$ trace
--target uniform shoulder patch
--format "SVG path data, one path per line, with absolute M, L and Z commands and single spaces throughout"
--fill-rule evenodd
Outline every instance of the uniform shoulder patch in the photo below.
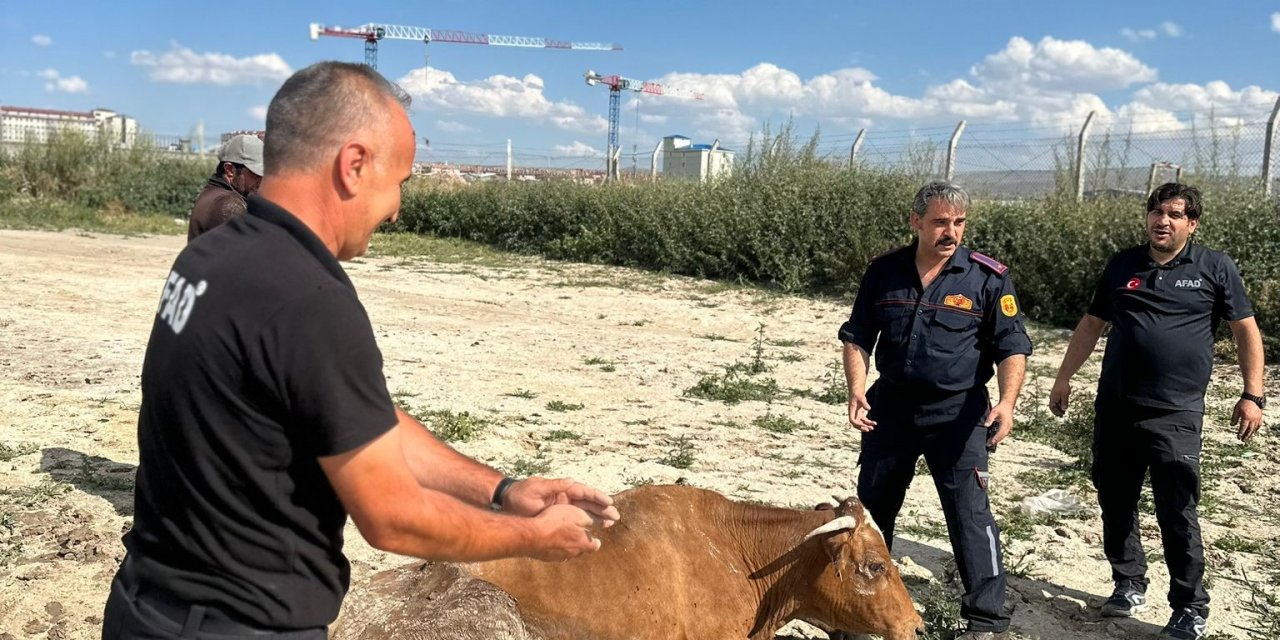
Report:
M 1003 277 L 1008 271 L 1008 266 L 982 253 L 975 251 L 970 251 L 970 259 L 995 274 Z

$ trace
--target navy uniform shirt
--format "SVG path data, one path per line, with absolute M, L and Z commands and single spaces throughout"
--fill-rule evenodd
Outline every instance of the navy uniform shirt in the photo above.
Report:
M 1163 266 L 1151 259 L 1147 244 L 1120 251 L 1112 257 L 1099 280 L 1088 314 L 1112 323 L 1103 360 L 1098 399 L 1102 402 L 1126 401 L 1138 405 L 1166 409 L 1204 412 L 1204 396 L 1211 373 L 1214 335 L 1221 320 L 1238 321 L 1254 315 L 1237 267 L 1229 255 L 1189 242 L 1180 253 Z
M 914 260 L 917 244 L 913 243 L 872 260 L 863 278 L 849 320 L 839 329 L 839 338 L 874 354 L 879 378 L 869 395 L 873 419 L 902 419 L 921 425 L 962 420 L 981 421 L 989 407 L 985 385 L 993 376 L 995 364 L 1014 354 L 1030 355 L 1032 351 L 1007 267 L 993 259 L 960 246 L 927 289 L 922 287 Z

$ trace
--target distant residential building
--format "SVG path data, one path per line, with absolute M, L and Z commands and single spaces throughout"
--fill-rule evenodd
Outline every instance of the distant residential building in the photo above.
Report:
M 135 144 L 139 132 L 137 120 L 108 109 L 96 109 L 86 112 L 69 111 L 11 106 L 0 106 L 0 142 L 7 143 L 46 142 L 53 133 L 60 130 L 78 132 L 91 139 L 101 136 L 111 145 L 131 148 Z
M 732 150 L 721 148 L 718 140 L 712 144 L 693 144 L 690 138 L 680 135 L 673 135 L 663 138 L 663 176 L 667 179 L 689 179 L 705 181 L 719 177 L 729 177 L 732 173 L 734 154 Z

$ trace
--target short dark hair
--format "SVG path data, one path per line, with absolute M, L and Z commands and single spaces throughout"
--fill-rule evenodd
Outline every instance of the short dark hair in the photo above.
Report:
M 1188 219 L 1195 220 L 1200 218 L 1202 211 L 1202 197 L 1200 191 L 1193 186 L 1177 183 L 1165 183 L 1154 190 L 1150 195 L 1147 202 L 1147 212 L 1154 211 L 1163 203 L 1176 198 L 1182 198 L 1185 203 L 1185 214 Z
M 406 92 L 366 65 L 324 60 L 294 73 L 276 93 L 268 107 L 264 145 L 264 170 L 270 174 L 310 168 L 323 161 L 325 154 L 343 142 L 346 135 L 385 121 L 387 99 L 394 100 L 407 110 L 411 100 Z
M 228 164 L 232 165 L 234 171 L 238 174 L 247 169 L 245 165 L 238 163 L 227 161 L 219 161 L 215 167 L 213 175 L 214 178 L 220 178 L 223 174 L 223 166 Z

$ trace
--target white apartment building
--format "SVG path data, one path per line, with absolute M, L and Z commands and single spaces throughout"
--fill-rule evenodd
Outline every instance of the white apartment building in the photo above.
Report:
M 138 134 L 138 125 L 135 119 L 107 109 L 97 109 L 87 112 L 81 112 L 10 106 L 0 106 L 0 143 L 15 144 L 31 142 L 46 143 L 53 131 L 66 130 L 76 131 L 91 139 L 102 135 L 112 146 L 131 147 L 135 144 Z

